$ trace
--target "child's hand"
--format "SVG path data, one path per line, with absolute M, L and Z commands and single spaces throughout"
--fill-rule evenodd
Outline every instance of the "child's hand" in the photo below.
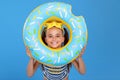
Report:
M 26 52 L 29 57 L 32 58 L 31 52 L 30 51 L 27 45 L 26 47 Z
M 80 54 L 79 54 L 78 58 L 82 56 L 83 55 L 86 48 L 86 44 L 82 49 Z

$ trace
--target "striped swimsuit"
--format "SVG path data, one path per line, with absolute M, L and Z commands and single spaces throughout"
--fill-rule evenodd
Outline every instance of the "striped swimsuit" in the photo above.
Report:
M 48 80 L 63 80 L 67 77 L 69 72 L 69 68 L 68 65 L 66 65 L 58 67 L 52 67 L 44 65 L 42 65 L 43 69 L 43 73 L 45 78 Z

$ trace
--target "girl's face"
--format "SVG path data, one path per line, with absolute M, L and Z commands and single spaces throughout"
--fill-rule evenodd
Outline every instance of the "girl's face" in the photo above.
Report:
M 64 38 L 62 30 L 58 28 L 54 27 L 51 28 L 46 31 L 45 43 L 46 42 L 49 47 L 56 49 L 56 48 L 60 48 L 62 43 L 64 42 Z

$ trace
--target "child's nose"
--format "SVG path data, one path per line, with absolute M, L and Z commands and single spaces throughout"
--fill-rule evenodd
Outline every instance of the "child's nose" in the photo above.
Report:
M 53 40 L 56 40 L 56 37 L 53 37 Z

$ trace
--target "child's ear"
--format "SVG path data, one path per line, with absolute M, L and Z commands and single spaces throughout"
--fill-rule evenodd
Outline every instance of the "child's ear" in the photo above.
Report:
M 65 40 L 65 37 L 63 37 L 62 42 L 66 41 Z
M 45 42 L 47 42 L 46 36 L 45 38 Z

